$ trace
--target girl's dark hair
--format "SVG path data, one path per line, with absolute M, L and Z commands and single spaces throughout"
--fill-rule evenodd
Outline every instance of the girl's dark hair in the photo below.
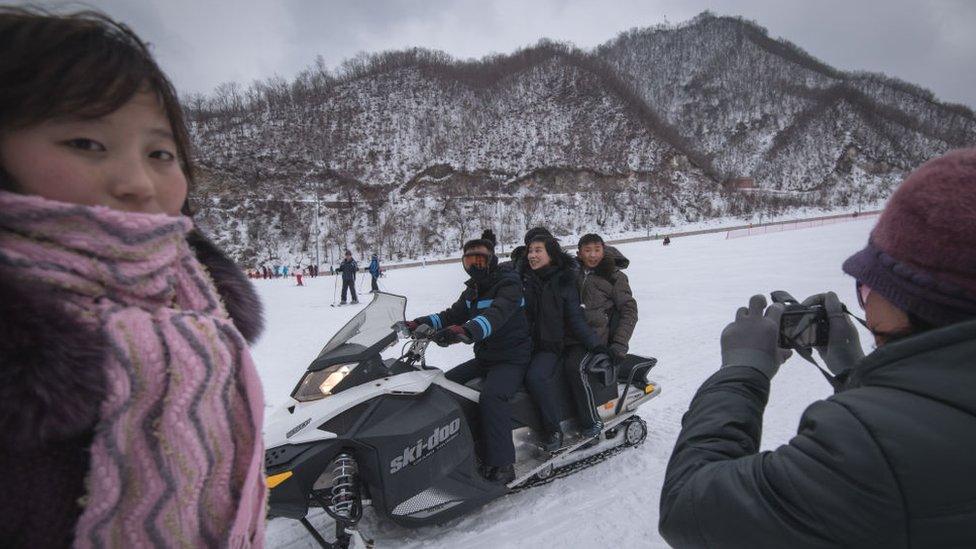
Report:
M 562 249 L 558 241 L 553 237 L 548 235 L 540 234 L 531 239 L 526 245 L 530 245 L 533 243 L 540 242 L 544 244 L 547 253 L 551 260 L 551 264 L 555 267 L 561 269 L 568 266 L 572 266 L 573 258 L 564 251 Z
M 53 118 L 70 116 L 97 118 L 114 112 L 139 92 L 150 91 L 156 94 L 171 126 L 181 167 L 189 183 L 193 183 L 190 140 L 182 109 L 172 84 L 156 63 L 145 44 L 126 26 L 99 12 L 89 11 L 60 15 L 36 8 L 0 7 L 0 98 L 0 133 L 31 126 Z M 0 165 L 0 187 L 11 188 L 13 184 Z
M 539 236 L 544 236 L 553 237 L 552 233 L 546 228 L 541 226 L 532 228 L 527 231 L 524 236 L 524 244 L 527 246 L 534 239 Z

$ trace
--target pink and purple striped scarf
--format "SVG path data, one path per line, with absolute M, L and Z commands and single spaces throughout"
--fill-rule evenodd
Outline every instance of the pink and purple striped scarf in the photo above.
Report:
M 188 218 L 122 212 L 103 207 L 82 206 L 0 191 L 0 263 L 5 275 L 41 281 L 69 294 L 65 308 L 104 332 L 109 346 L 104 364 L 108 386 L 93 440 L 84 509 L 75 530 L 76 547 L 247 547 L 263 545 L 266 490 L 263 477 L 263 448 L 261 437 L 263 398 L 259 380 L 246 343 L 228 316 L 211 279 L 185 241 L 193 223 Z

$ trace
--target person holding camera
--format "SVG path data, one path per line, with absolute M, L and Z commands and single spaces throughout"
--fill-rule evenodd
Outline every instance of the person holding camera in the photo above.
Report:
M 690 405 L 668 466 L 661 496 L 660 534 L 674 547 L 976 547 L 976 481 L 973 476 L 976 444 L 976 149 L 963 149 L 928 162 L 912 173 L 892 196 L 865 248 L 844 262 L 843 270 L 853 277 L 877 349 L 865 358 L 857 332 L 843 305 L 832 291 L 806 299 L 804 306 L 823 309 L 827 338 L 815 349 L 835 378 L 836 395 L 807 407 L 794 439 L 774 451 L 759 452 L 762 420 L 772 378 L 790 353 L 779 346 L 784 304 L 777 303 L 767 308 L 764 296 L 754 296 L 721 335 L 722 367 L 698 391 Z

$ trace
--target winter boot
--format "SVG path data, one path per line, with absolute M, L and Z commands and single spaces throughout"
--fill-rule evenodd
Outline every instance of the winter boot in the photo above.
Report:
M 598 421 L 580 431 L 580 436 L 585 439 L 590 438 L 594 438 L 598 436 L 602 431 L 604 427 L 604 423 L 600 420 L 596 420 Z
M 500 467 L 492 466 L 484 466 L 484 476 L 487 481 L 498 484 L 507 484 L 515 479 L 515 474 L 514 465 L 509 465 Z
M 543 439 L 542 448 L 548 452 L 554 452 L 563 446 L 563 435 L 560 430 L 556 430 Z

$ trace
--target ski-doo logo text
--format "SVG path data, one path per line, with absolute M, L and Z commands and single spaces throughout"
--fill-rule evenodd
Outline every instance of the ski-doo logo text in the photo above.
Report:
M 390 470 L 391 474 L 396 473 L 408 465 L 416 464 L 433 454 L 445 444 L 454 438 L 459 433 L 461 418 L 456 418 L 451 423 L 435 429 L 432 434 L 425 439 L 420 439 L 414 444 L 405 448 L 400 456 L 393 459 L 390 464 Z
M 290 430 L 286 434 L 286 438 L 289 438 L 300 431 L 310 423 L 311 419 L 312 418 L 308 418 L 300 424 Z

